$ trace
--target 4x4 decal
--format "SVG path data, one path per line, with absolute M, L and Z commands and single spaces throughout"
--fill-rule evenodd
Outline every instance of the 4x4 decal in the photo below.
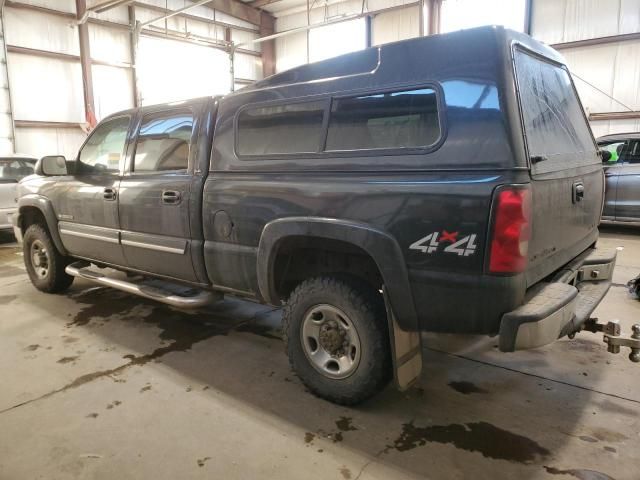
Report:
M 477 248 L 476 241 L 476 234 L 470 234 L 458 239 L 459 232 L 449 232 L 444 230 L 441 232 L 433 232 L 411 244 L 409 248 L 415 250 L 430 254 L 438 250 L 439 246 L 446 242 L 451 243 L 442 250 L 447 253 L 454 253 L 460 256 L 468 256 L 474 254 Z

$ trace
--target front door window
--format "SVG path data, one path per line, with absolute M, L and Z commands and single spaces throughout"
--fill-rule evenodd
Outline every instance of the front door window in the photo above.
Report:
M 101 124 L 96 128 L 80 151 L 76 173 L 81 174 L 90 174 L 113 173 L 118 172 L 120 167 L 120 162 L 123 155 L 129 123 L 129 117 L 117 117 Z

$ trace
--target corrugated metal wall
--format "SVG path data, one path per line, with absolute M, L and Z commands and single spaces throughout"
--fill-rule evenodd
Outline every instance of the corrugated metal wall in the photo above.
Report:
M 531 0 L 531 32 L 534 37 L 560 49 L 573 73 L 579 93 L 588 113 L 597 114 L 640 110 L 640 39 L 637 35 L 640 31 L 640 0 Z M 443 0 L 441 14 L 441 31 L 448 31 L 489 23 L 501 23 L 520 31 L 524 30 L 525 0 Z M 326 48 L 328 38 L 317 35 L 314 30 L 278 38 L 276 46 L 276 70 L 281 71 L 320 58 L 313 53 L 324 48 L 334 55 L 362 48 L 362 34 L 355 28 L 349 34 L 345 31 L 333 37 L 339 38 L 340 48 Z M 381 13 L 373 17 L 371 28 L 371 43 L 374 45 L 419 36 L 419 7 L 413 7 Z M 277 32 L 324 21 L 348 14 L 361 13 L 363 4 L 358 0 L 346 0 L 311 10 L 308 20 L 305 8 L 292 8 L 290 13 L 277 18 L 276 25 Z M 608 120 L 590 120 L 596 136 L 608 133 L 640 130 L 640 117 Z M 367 1 L 365 11 L 373 11 L 401 4 L 392 0 Z M 581 46 L 580 41 L 621 35 L 631 37 L 597 45 Z M 478 13 L 479 5 L 485 10 Z M 579 42 L 568 46 L 567 42 Z
M 146 104 L 227 92 L 229 88 L 229 58 L 219 47 L 220 40 L 246 41 L 259 37 L 258 27 L 203 6 L 192 9 L 185 15 L 157 22 L 144 29 L 138 45 L 138 81 L 136 85 L 132 57 L 131 13 L 139 22 L 153 19 L 170 9 L 183 8 L 184 0 L 143 0 L 91 16 L 88 25 L 95 112 L 98 120 L 111 113 L 135 105 L 136 101 Z M 4 38 L 8 47 L 6 71 L 0 72 L 0 88 L 11 83 L 13 105 L 11 109 L 5 88 L 0 97 L 0 150 L 12 150 L 10 111 L 15 119 L 15 150 L 36 155 L 61 153 L 71 157 L 85 137 L 86 123 L 78 28 L 75 24 L 76 0 L 9 0 L 4 10 L 5 26 Z M 583 102 L 590 113 L 620 112 L 627 109 L 640 110 L 640 37 L 594 45 L 560 45 L 574 74 Z M 532 34 L 551 45 L 640 32 L 640 0 L 532 0 Z M 288 10 L 276 20 L 276 31 L 282 31 L 347 15 L 376 11 L 370 22 L 370 43 L 374 45 L 420 36 L 420 7 L 410 0 L 331 0 L 312 10 L 307 19 L 306 6 L 292 0 L 280 0 Z M 279 38 L 276 42 L 276 70 L 280 71 L 297 65 L 366 47 L 367 20 L 361 18 L 345 23 Z M 234 64 L 237 88 L 262 77 L 262 63 L 259 43 L 237 52 Z M 640 118 L 593 121 L 596 135 L 623 130 L 640 130 Z M 457 12 L 470 2 L 484 0 L 444 0 L 442 11 L 443 30 L 459 24 Z M 479 18 L 470 18 L 465 26 L 475 25 Z M 25 4 L 41 8 L 31 9 L 20 8 Z
M 286 10 L 276 21 L 276 31 L 284 31 L 310 24 L 316 24 L 342 16 L 370 12 L 379 12 L 372 15 L 371 30 L 371 46 L 420 36 L 420 6 L 414 1 L 370 0 L 364 3 L 359 0 L 347 0 L 335 2 L 312 9 L 308 20 L 306 9 L 292 8 L 288 15 Z M 512 28 L 522 31 L 524 27 L 525 0 L 444 0 L 441 9 L 441 31 L 447 31 L 494 23 L 503 23 Z M 364 30 L 353 20 L 351 29 L 339 29 L 337 25 L 333 27 L 337 34 L 330 38 L 317 36 L 315 28 L 308 33 L 300 33 L 278 38 L 276 46 L 276 70 L 281 71 L 307 62 L 307 38 L 309 42 L 309 60 L 313 61 L 319 58 L 311 53 L 317 50 L 325 50 L 322 58 L 363 48 Z M 468 12 L 474 10 L 486 15 L 467 15 L 461 18 L 461 12 Z M 406 4 L 406 8 L 397 8 Z
M 0 155 L 6 155 L 15 152 L 14 137 L 13 116 L 12 109 L 8 75 L 6 58 L 4 22 L 0 22 Z
M 75 2 L 59 0 L 48 2 L 28 0 L 24 3 L 48 8 L 64 14 L 59 15 L 19 8 L 7 5 L 4 10 L 5 20 L 5 37 L 8 51 L 7 66 L 11 91 L 15 129 L 15 148 L 17 152 L 41 156 L 48 153 L 60 153 L 70 155 L 85 135 L 77 125 L 85 121 L 82 78 L 79 56 L 79 40 L 77 28 L 71 23 L 75 10 Z
M 96 14 L 91 13 L 87 23 L 88 29 L 95 116 L 99 120 L 116 111 L 133 107 L 136 103 L 136 91 L 140 105 L 225 93 L 230 90 L 229 57 L 219 42 L 229 38 L 235 42 L 251 40 L 259 36 L 257 26 L 202 6 L 189 10 L 188 14 L 153 23 L 143 29 L 138 44 L 137 85 L 135 81 L 131 24 L 134 18 L 141 22 L 154 19 L 166 13 L 166 9 L 175 10 L 185 6 L 184 0 L 144 0 Z M 5 35 L 8 51 L 7 67 L 12 99 L 15 124 L 15 146 L 9 143 L 11 122 L 0 116 L 0 148 L 5 154 L 13 150 L 32 155 L 59 154 L 72 158 L 85 138 L 88 129 L 80 55 L 79 31 L 76 25 L 76 0 L 8 0 L 4 9 Z M 262 77 L 262 61 L 260 57 L 260 45 L 250 45 L 235 55 L 236 89 Z M 8 99 L 0 95 L 0 114 L 8 118 Z M 88 0 L 89 7 L 99 0 Z M 0 88 L 4 76 L 0 71 Z
M 556 46 L 565 57 L 572 72 L 583 103 L 588 113 L 597 114 L 613 112 L 640 111 L 640 38 L 633 38 L 640 30 L 640 0 L 534 0 L 532 12 L 532 33 L 535 38 Z M 640 131 L 640 118 L 608 120 L 590 120 L 595 136 L 618 132 Z M 585 46 L 583 41 L 605 38 L 607 42 Z M 626 35 L 618 40 L 613 36 Z M 562 45 L 568 42 L 576 44 Z
M 362 18 L 335 25 L 311 30 L 308 34 L 304 32 L 282 37 L 276 40 L 276 71 L 282 71 L 305 63 L 365 48 L 366 40 L 365 19 Z M 404 8 L 382 12 L 373 16 L 371 28 L 371 43 L 375 45 L 420 36 L 420 11 L 415 1 L 377 0 L 367 0 L 364 12 L 372 12 L 405 5 L 410 5 Z M 314 24 L 348 15 L 363 13 L 363 2 L 359 0 L 348 0 L 311 9 L 309 17 L 310 24 Z M 279 17 L 276 22 L 276 31 L 282 31 L 308 25 L 306 9 L 296 8 L 290 14 Z M 309 44 L 308 59 L 307 58 L 307 39 Z

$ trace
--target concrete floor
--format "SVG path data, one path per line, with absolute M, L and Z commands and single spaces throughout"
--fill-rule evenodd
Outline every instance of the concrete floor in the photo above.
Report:
M 640 366 L 627 361 L 628 350 L 617 356 L 607 354 L 599 336 L 586 333 L 541 349 L 513 354 L 497 353 L 494 338 L 425 335 L 424 368 L 420 385 L 402 394 L 391 388 L 359 408 L 343 408 L 312 397 L 290 371 L 278 332 L 279 312 L 266 307 L 230 299 L 197 314 L 188 314 L 79 280 L 66 295 L 45 295 L 33 289 L 24 273 L 20 251 L 6 238 L 0 249 L 0 480 L 36 478 L 152 479 L 216 478 L 233 479 L 279 478 L 348 480 L 405 478 L 460 479 L 640 479 Z M 631 298 L 622 284 L 640 272 L 640 231 L 607 229 L 602 233 L 601 246 L 621 248 L 612 289 L 595 314 L 602 319 L 619 318 L 626 327 L 640 319 L 640 302 Z

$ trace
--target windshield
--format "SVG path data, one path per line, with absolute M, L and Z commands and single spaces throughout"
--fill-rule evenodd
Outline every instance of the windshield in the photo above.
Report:
M 25 177 L 34 173 L 35 164 L 35 160 L 30 159 L 10 158 L 0 158 L 0 181 L 5 183 L 8 182 L 16 182 Z
M 516 72 L 527 144 L 533 167 L 538 172 L 554 171 L 599 162 L 592 137 L 581 106 L 572 84 L 569 74 L 565 68 L 516 49 L 515 56 Z

